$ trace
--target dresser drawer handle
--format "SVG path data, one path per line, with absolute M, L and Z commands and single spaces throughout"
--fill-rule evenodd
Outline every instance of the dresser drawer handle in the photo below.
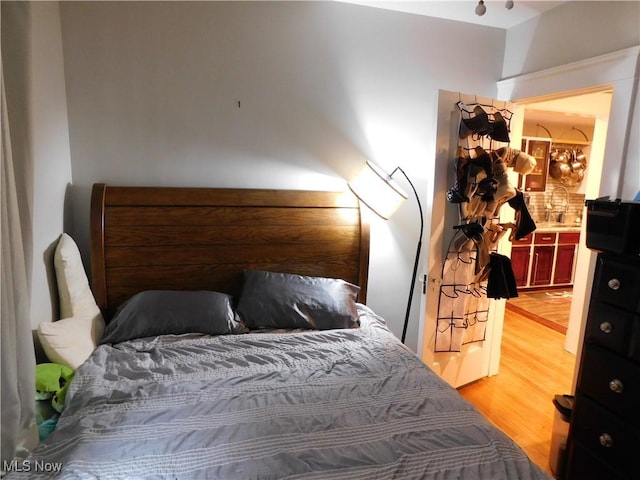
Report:
M 624 386 L 622 382 L 618 379 L 614 379 L 609 382 L 609 387 L 612 392 L 618 393 L 622 393 Z
M 599 441 L 602 446 L 606 448 L 610 448 L 613 447 L 613 439 L 610 434 L 606 433 L 602 433 L 599 437 Z
M 613 330 L 613 326 L 610 322 L 606 321 L 601 323 L 599 328 L 603 333 L 608 334 L 612 332 Z
M 616 278 L 613 278 L 608 281 L 608 286 L 613 290 L 617 290 L 619 289 L 621 285 L 620 280 Z

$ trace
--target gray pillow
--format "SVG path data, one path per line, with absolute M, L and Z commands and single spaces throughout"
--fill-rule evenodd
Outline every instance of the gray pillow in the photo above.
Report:
M 236 320 L 232 306 L 232 296 L 223 293 L 207 291 L 171 291 L 151 290 L 138 293 L 118 308 L 112 320 L 106 327 L 101 343 L 118 343 L 126 340 L 168 334 L 200 333 L 218 335 L 246 332 L 246 328 Z
M 360 288 L 344 280 L 260 271 L 245 271 L 243 286 L 237 308 L 237 312 L 243 321 L 250 329 L 265 328 L 297 328 L 321 330 L 359 327 L 359 320 L 355 304 Z

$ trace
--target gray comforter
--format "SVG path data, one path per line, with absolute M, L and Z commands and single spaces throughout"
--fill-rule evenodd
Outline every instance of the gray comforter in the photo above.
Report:
M 390 333 L 382 320 L 365 307 L 359 306 L 362 326 L 358 329 L 320 331 L 256 333 L 221 336 L 163 336 L 100 346 L 77 371 L 69 391 L 66 409 L 55 432 L 31 454 L 28 472 L 14 472 L 8 478 L 52 478 L 44 469 L 59 469 L 60 478 L 104 479 L 127 478 L 254 479 L 334 479 L 355 480 L 417 478 L 452 479 L 527 479 L 548 478 L 510 439 L 490 425 L 474 408 L 434 374 Z

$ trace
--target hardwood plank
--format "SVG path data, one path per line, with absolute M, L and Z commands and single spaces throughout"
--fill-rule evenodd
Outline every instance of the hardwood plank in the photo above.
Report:
M 146 267 L 133 267 L 107 268 L 107 281 L 110 287 L 136 286 L 141 285 L 173 285 L 182 289 L 191 289 L 197 285 L 208 285 L 208 290 L 219 290 L 224 287 L 221 281 L 227 278 L 230 274 L 242 274 L 243 270 L 259 270 L 298 274 L 303 275 L 340 278 L 357 284 L 358 269 L 354 268 L 353 262 L 345 262 L 333 260 L 312 261 L 295 264 L 288 259 L 284 259 L 280 261 L 257 261 L 253 263 L 244 261 L 240 264 L 221 264 L 173 265 Z
M 155 245 L 215 245 L 242 244 L 246 246 L 250 245 L 273 244 L 311 244 L 325 242 L 343 242 L 344 249 L 358 242 L 360 231 L 359 226 L 328 226 L 316 225 L 294 226 L 275 226 L 265 225 L 248 228 L 244 226 L 157 226 L 113 226 L 105 233 L 105 242 L 111 249 L 115 246 L 126 246 L 133 247 Z
M 567 327 L 563 326 L 556 322 L 550 320 L 546 318 L 521 307 L 516 304 L 511 304 L 509 300 L 506 308 L 511 311 L 515 312 L 550 328 L 562 334 L 566 334 L 567 330 Z
M 485 378 L 459 388 L 460 394 L 468 400 L 494 424 L 520 445 L 533 461 L 547 472 L 551 473 L 548 463 L 551 444 L 551 438 L 555 408 L 552 403 L 553 395 L 570 393 L 575 365 L 575 356 L 564 350 L 564 335 L 519 314 L 507 310 L 505 314 L 500 371 L 498 375 Z
M 570 314 L 572 295 L 572 291 L 571 287 L 561 289 L 545 290 L 530 290 L 520 291 L 518 297 L 509 299 L 506 304 L 506 308 L 552 328 L 561 333 L 566 335 Z
M 110 268 L 133 267 L 146 267 L 164 265 L 215 265 L 217 269 L 225 265 L 234 265 L 243 262 L 255 263 L 262 262 L 287 262 L 293 265 L 297 263 L 334 263 L 353 264 L 358 261 L 358 253 L 348 249 L 346 244 L 335 243 L 317 244 L 313 245 L 297 244 L 262 245 L 259 250 L 255 248 L 256 244 L 246 244 L 240 243 L 233 245 L 217 245 L 215 249 L 205 245 L 155 245 L 132 247 L 110 247 L 107 252 L 106 259 Z
M 338 192 L 291 190 L 254 189 L 196 188 L 168 187 L 119 187 L 109 186 L 105 193 L 105 205 L 141 205 L 146 206 L 157 205 L 184 206 L 238 206 L 242 205 L 259 206 L 281 206 L 344 207 L 358 208 L 357 198 L 349 192 Z
M 179 210 L 172 206 L 111 206 L 106 210 L 105 219 L 107 226 L 114 225 L 229 225 L 233 226 L 280 225 L 359 225 L 359 211 L 354 208 L 272 207 L 241 207 L 223 206 L 217 207 L 197 206 L 183 207 Z

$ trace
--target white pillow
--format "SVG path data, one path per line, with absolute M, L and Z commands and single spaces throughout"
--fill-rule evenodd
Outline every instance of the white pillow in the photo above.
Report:
M 54 256 L 54 263 L 58 288 L 60 307 L 60 318 L 81 317 L 93 317 L 101 313 L 91 292 L 78 247 L 73 239 L 64 232 L 58 242 Z
M 44 351 L 51 362 L 68 366 L 74 369 L 78 367 L 91 355 L 104 332 L 104 322 L 101 315 L 91 318 L 68 318 L 53 322 L 40 322 L 37 332 Z
M 93 351 L 103 335 L 105 325 L 103 317 L 91 291 L 78 248 L 74 240 L 68 235 L 63 233 L 58 242 L 54 255 L 54 264 L 58 288 L 61 320 L 52 323 L 48 322 L 41 323 L 38 329 L 38 335 L 49 360 L 56 363 L 60 363 L 75 368 L 85 361 Z

